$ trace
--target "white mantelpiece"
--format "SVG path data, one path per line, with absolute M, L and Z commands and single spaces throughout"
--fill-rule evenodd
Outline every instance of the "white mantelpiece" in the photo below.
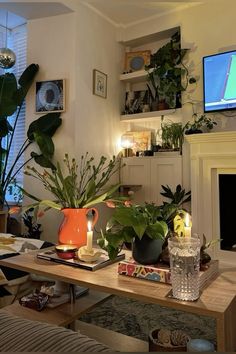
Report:
M 236 131 L 231 131 L 227 132 L 222 132 L 190 135 L 185 138 L 190 145 L 191 174 L 192 212 L 193 232 L 201 236 L 204 234 L 208 240 L 216 239 L 220 237 L 219 213 L 219 199 L 218 174 L 236 174 Z M 218 244 L 213 251 L 215 257 L 225 262 L 231 263 L 236 265 L 236 253 L 234 252 L 220 250 L 220 244 Z M 235 233 L 235 221 L 232 221 L 232 233 Z

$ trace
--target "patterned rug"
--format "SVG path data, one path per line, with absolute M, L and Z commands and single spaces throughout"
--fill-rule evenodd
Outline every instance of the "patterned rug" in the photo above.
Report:
M 112 296 L 103 303 L 81 317 L 80 320 L 89 323 L 134 337 L 147 341 L 149 332 L 154 328 L 182 329 L 188 333 L 191 338 L 204 338 L 216 344 L 216 324 L 214 319 L 206 316 L 199 316 L 185 312 L 175 310 L 154 304 L 142 303 L 132 299 L 129 299 L 116 296 Z

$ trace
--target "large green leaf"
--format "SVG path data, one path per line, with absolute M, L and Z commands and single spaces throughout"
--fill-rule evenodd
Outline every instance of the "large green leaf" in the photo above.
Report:
M 34 152 L 31 152 L 31 157 L 33 157 L 36 163 L 43 167 L 53 169 L 51 170 L 55 170 L 56 168 L 53 163 L 52 163 L 50 159 L 49 159 L 45 156 L 41 154 L 41 155 L 38 154 Z
M 15 77 L 14 74 L 11 74 L 7 73 L 5 74 L 0 76 L 0 116 L 10 116 L 16 111 L 17 107 L 17 103 L 15 99 L 14 95 L 17 89 L 17 82 Z
M 20 86 L 17 90 L 15 94 L 15 99 L 17 104 L 20 105 L 24 99 L 32 84 L 35 77 L 39 70 L 39 65 L 35 64 L 32 64 L 28 66 L 22 74 L 19 79 L 18 82 Z
M 31 123 L 29 127 L 27 132 L 27 136 L 30 141 L 34 141 L 34 134 L 35 132 L 39 132 L 43 133 L 52 137 L 60 125 L 61 125 L 62 121 L 60 117 L 60 113 L 49 113 L 45 115 L 40 117 L 36 120 Z
M 161 221 L 162 222 L 157 222 L 154 224 L 148 225 L 146 229 L 146 233 L 150 238 L 155 239 L 164 239 L 168 231 L 168 228 L 165 222 Z
M 41 132 L 35 132 L 34 135 L 34 139 L 38 145 L 41 151 L 44 156 L 50 158 L 53 156 L 54 152 L 54 145 L 51 137 Z
M 6 136 L 13 130 L 11 126 L 7 120 L 8 119 L 0 119 L 0 137 L 2 138 Z

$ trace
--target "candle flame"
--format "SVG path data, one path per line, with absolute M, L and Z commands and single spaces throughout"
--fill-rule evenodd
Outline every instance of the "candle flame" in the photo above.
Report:
M 92 231 L 92 222 L 90 221 L 88 221 L 88 230 L 89 232 Z
M 190 227 L 190 217 L 188 213 L 186 213 L 185 220 L 185 225 L 186 227 Z

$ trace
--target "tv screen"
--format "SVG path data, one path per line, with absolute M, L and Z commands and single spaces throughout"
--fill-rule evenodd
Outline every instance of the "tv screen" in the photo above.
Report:
M 210 112 L 228 110 L 236 109 L 236 49 L 235 51 L 231 51 L 207 56 L 203 57 L 203 76 L 204 98 L 204 112 Z

